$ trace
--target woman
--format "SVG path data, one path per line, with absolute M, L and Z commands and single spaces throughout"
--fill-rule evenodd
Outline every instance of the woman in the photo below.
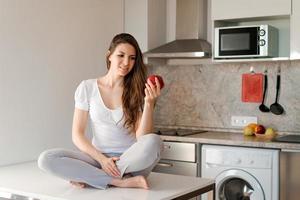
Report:
M 44 170 L 69 181 L 74 185 L 81 187 L 88 185 L 98 188 L 104 189 L 111 185 L 119 187 L 134 187 L 148 189 L 149 187 L 146 178 L 159 160 L 162 142 L 157 134 L 153 134 L 153 115 L 155 102 L 160 94 L 160 86 L 159 81 L 155 78 L 156 86 L 150 80 L 146 81 L 146 68 L 143 62 L 142 54 L 137 42 L 130 34 L 123 33 L 115 36 L 112 41 L 109 48 L 106 59 L 108 71 L 106 75 L 97 79 L 93 79 L 82 81 L 75 92 L 75 108 L 73 120 L 72 135 L 73 143 L 79 148 L 80 152 L 73 151 L 62 149 L 53 149 L 43 152 L 40 156 L 38 162 L 40 168 Z M 93 134 L 92 143 L 85 137 L 85 130 L 89 120 Z

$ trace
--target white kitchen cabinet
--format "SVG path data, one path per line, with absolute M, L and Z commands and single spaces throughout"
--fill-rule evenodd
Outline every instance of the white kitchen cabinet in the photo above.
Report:
M 212 0 L 212 19 L 215 20 L 238 19 L 241 18 L 268 17 L 272 16 L 291 15 L 291 0 Z M 295 2 L 298 0 L 294 0 Z
M 290 19 L 290 58 L 293 59 L 300 59 L 300 29 L 299 25 L 300 17 L 300 1 L 298 0 L 293 0 L 292 7 L 292 13 Z
M 144 52 L 150 49 L 158 46 L 166 42 L 166 0 L 124 0 L 125 11 L 124 28 L 125 32 L 132 34 L 137 40 L 141 48 L 142 52 Z

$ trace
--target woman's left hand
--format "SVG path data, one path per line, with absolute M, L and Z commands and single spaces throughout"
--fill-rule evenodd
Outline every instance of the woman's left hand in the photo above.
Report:
M 155 85 L 148 79 L 146 84 L 144 85 L 146 85 L 145 92 L 145 103 L 148 103 L 154 105 L 156 101 L 156 99 L 160 96 L 161 92 L 161 87 L 159 82 L 157 78 L 155 76 L 155 81 L 156 85 Z

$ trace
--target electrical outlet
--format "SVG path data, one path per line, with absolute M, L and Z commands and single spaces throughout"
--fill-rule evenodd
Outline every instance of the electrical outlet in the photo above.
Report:
M 251 123 L 257 123 L 257 117 L 253 116 L 232 116 L 231 119 L 231 126 L 239 127 L 243 127 Z

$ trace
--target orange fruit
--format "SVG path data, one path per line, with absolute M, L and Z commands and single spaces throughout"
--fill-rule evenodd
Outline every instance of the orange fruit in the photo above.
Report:
M 250 127 L 254 129 L 259 125 L 255 123 L 251 123 L 246 126 L 249 127 Z

